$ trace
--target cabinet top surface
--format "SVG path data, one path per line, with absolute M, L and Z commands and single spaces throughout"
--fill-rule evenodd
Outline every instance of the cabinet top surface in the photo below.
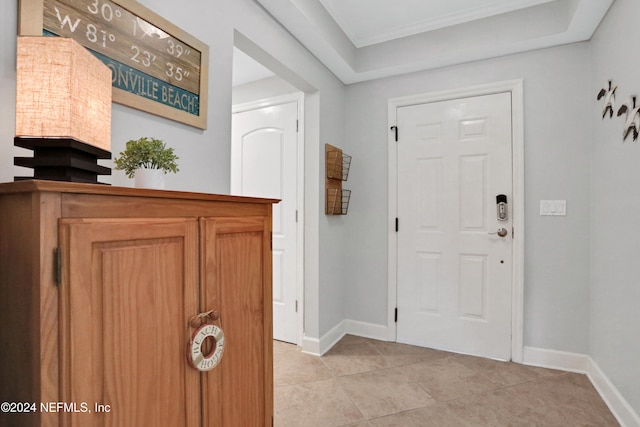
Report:
M 70 193 L 76 194 L 99 195 L 126 196 L 148 197 L 168 199 L 182 199 L 212 201 L 225 201 L 269 204 L 278 203 L 279 199 L 245 197 L 239 196 L 225 195 L 179 191 L 157 190 L 144 189 L 96 184 L 89 184 L 42 180 L 25 180 L 13 182 L 0 183 L 0 194 L 43 192 Z

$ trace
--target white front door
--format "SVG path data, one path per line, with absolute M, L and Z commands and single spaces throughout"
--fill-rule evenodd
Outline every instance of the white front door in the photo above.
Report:
M 398 141 L 397 146 L 398 175 L 397 204 L 399 222 L 397 272 L 397 341 L 406 343 L 505 360 L 511 359 L 512 259 L 512 194 L 512 160 L 511 93 L 494 94 L 397 108 Z M 507 199 L 507 220 L 497 219 L 497 195 L 505 195 Z
M 236 195 L 282 199 L 273 209 L 273 331 L 275 339 L 293 343 L 297 342 L 298 328 L 296 296 L 297 240 L 296 212 L 297 208 L 297 133 L 298 105 L 296 101 L 289 103 L 265 107 L 233 114 L 232 125 L 231 169 L 231 193 Z

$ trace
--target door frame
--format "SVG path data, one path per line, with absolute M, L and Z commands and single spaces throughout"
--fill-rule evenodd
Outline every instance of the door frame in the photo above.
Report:
M 392 98 L 388 100 L 388 184 L 389 216 L 388 241 L 388 341 L 397 341 L 397 324 L 395 320 L 395 310 L 397 303 L 397 256 L 398 242 L 394 219 L 398 216 L 397 205 L 397 176 L 398 170 L 397 147 L 394 132 L 390 129 L 397 124 L 397 109 L 401 107 L 501 93 L 510 92 L 512 101 L 512 146 L 513 222 L 514 232 L 512 258 L 512 283 L 511 360 L 522 364 L 523 356 L 524 313 L 524 228 L 525 224 L 524 209 L 524 115 L 523 78 L 449 90 Z
M 304 92 L 294 92 L 294 93 L 271 97 L 239 104 L 232 105 L 232 114 L 244 112 L 268 107 L 297 102 L 298 127 L 297 136 L 297 171 L 296 208 L 297 212 L 296 235 L 296 283 L 295 288 L 297 305 L 296 320 L 297 326 L 296 341 L 296 345 L 301 346 L 303 342 L 304 332 L 304 236 L 304 145 Z

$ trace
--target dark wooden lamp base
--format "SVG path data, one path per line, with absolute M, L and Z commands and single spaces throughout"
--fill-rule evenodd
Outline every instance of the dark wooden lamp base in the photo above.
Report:
M 34 177 L 15 177 L 14 180 L 36 179 L 86 183 L 98 183 L 98 175 L 111 175 L 111 169 L 97 164 L 97 159 L 111 159 L 111 152 L 70 138 L 36 138 L 14 137 L 14 146 L 30 149 L 34 151 L 34 157 L 14 157 L 14 165 L 26 167 L 34 169 Z

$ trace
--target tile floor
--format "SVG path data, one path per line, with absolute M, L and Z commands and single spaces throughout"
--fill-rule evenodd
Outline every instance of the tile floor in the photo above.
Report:
M 347 335 L 322 358 L 302 353 L 295 345 L 274 342 L 275 427 L 396 426 L 400 427 L 425 426 L 447 427 L 480 426 L 619 426 L 616 421 L 585 375 L 533 367 L 394 343 L 383 342 Z

